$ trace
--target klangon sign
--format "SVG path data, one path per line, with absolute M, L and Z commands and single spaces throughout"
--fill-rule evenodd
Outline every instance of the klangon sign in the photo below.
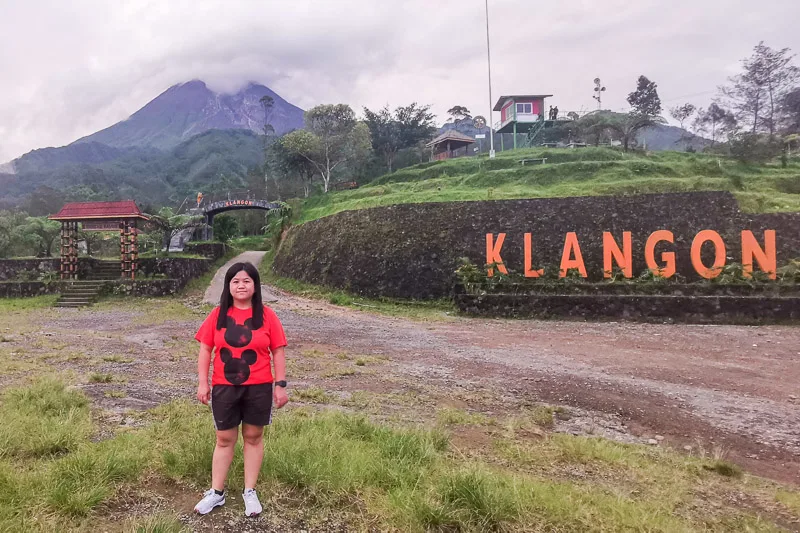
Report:
M 691 263 L 697 274 L 706 279 L 718 277 L 726 263 L 727 251 L 726 245 L 719 233 L 713 230 L 702 230 L 695 235 L 691 247 Z M 754 263 L 772 279 L 776 279 L 776 230 L 764 230 L 763 247 L 751 230 L 742 230 L 740 244 L 744 277 L 752 277 Z M 656 257 L 656 248 L 667 248 L 674 243 L 674 234 L 668 230 L 657 230 L 647 237 L 644 252 L 644 258 L 647 266 L 654 274 L 666 278 L 672 277 L 676 272 L 676 252 L 667 250 Z M 605 278 L 610 278 L 615 264 L 627 279 L 633 277 L 632 232 L 623 231 L 621 246 L 610 232 L 603 232 L 603 273 Z M 561 256 L 559 277 L 565 277 L 570 269 L 575 269 L 586 279 L 587 273 L 576 232 L 568 232 L 565 237 L 563 251 Z M 495 269 L 504 274 L 509 274 L 502 258 L 502 250 L 507 233 L 486 233 L 486 253 L 487 275 L 492 278 Z M 531 233 L 524 233 L 524 277 L 537 278 L 544 274 L 544 268 L 533 269 L 533 239 Z M 710 242 L 714 249 L 714 261 L 710 266 L 703 263 L 701 251 L 705 242 Z

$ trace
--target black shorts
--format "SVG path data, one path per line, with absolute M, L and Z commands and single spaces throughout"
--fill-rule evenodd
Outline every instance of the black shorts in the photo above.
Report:
M 273 396 L 273 387 L 271 382 L 266 384 L 242 385 L 216 385 L 212 387 L 211 406 L 216 430 L 225 430 L 237 427 L 242 423 L 258 426 L 265 426 L 271 423 Z

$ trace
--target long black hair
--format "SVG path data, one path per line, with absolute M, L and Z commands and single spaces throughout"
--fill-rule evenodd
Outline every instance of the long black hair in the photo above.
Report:
M 220 309 L 215 329 L 219 330 L 225 327 L 228 311 L 233 303 L 233 298 L 230 292 L 230 282 L 240 271 L 245 271 L 253 281 L 254 287 L 254 292 L 251 300 L 252 308 L 252 329 L 260 329 L 263 325 L 263 317 L 264 313 L 262 300 L 260 278 L 259 273 L 255 266 L 248 262 L 240 262 L 232 265 L 225 274 L 223 289 L 220 300 Z

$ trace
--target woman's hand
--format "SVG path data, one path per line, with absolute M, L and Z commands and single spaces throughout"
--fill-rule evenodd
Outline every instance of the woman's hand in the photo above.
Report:
M 273 397 L 274 405 L 279 409 L 288 403 L 289 398 L 287 393 L 284 387 L 274 386 Z
M 197 398 L 203 405 L 208 405 L 210 398 L 210 388 L 208 384 L 202 382 L 198 385 L 197 394 Z

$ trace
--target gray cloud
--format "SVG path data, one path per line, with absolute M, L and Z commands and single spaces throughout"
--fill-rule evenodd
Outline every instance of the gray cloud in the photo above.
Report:
M 0 0 L 0 158 L 1 163 L 37 147 L 62 145 L 124 119 L 173 84 L 199 77 L 218 91 L 234 91 L 249 80 L 266 84 L 294 104 L 307 108 L 320 103 L 345 102 L 356 108 L 402 105 L 414 101 L 432 104 L 441 121 L 450 106 L 461 103 L 477 114 L 488 114 L 484 6 L 480 0 L 293 0 L 190 0 L 110 2 L 98 0 L 20 2 Z M 756 6 L 745 0 L 662 1 L 652 0 L 580 0 L 548 3 L 525 0 L 490 0 L 494 95 L 534 92 L 552 93 L 561 111 L 593 108 L 591 79 L 599 75 L 608 88 L 603 107 L 622 109 L 639 73 L 657 81 L 662 100 L 671 105 L 685 101 L 707 106 L 717 86 L 738 69 L 738 62 L 763 38 L 770 46 L 800 49 L 800 33 L 796 29 L 800 6 L 795 0 L 765 0 Z

